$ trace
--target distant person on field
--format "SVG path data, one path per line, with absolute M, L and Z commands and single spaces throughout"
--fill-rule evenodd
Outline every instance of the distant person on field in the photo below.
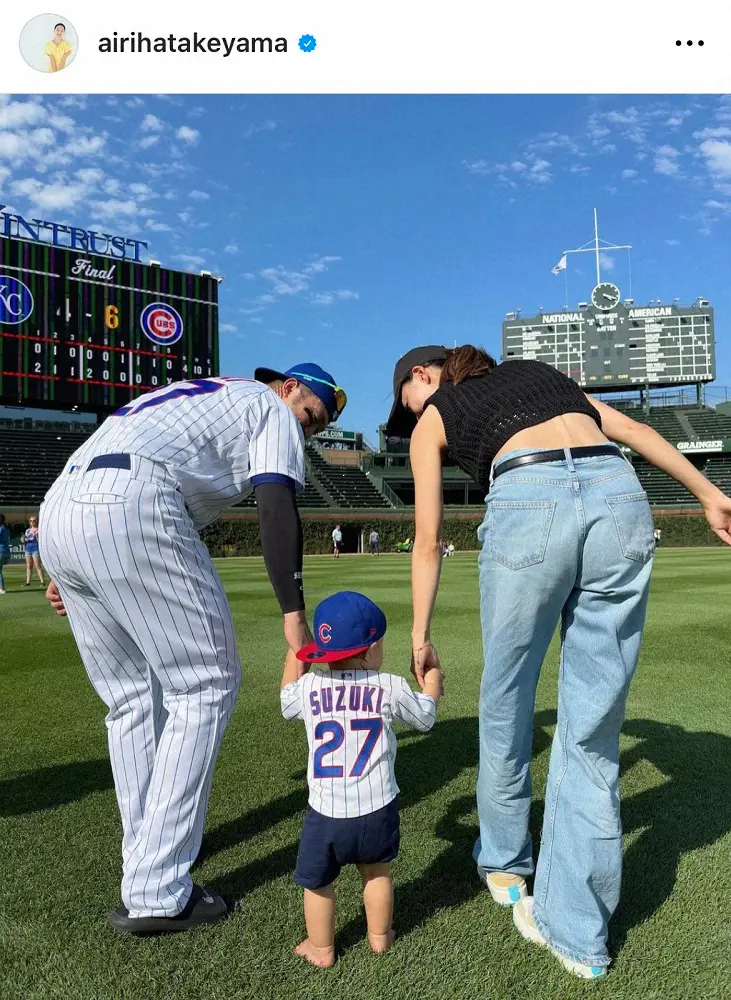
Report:
M 413 692 L 404 677 L 379 672 L 383 664 L 383 638 L 387 625 L 383 611 L 365 596 L 352 592 L 339 592 L 321 602 L 315 610 L 313 628 L 316 640 L 286 659 L 281 686 L 281 711 L 286 720 L 304 720 L 309 747 L 308 764 L 309 803 L 302 831 L 294 879 L 304 890 L 304 907 L 307 936 L 294 951 L 316 966 L 329 967 L 335 962 L 335 899 L 333 885 L 343 866 L 355 864 L 362 878 L 369 944 L 374 953 L 386 951 L 393 942 L 393 887 L 389 865 L 399 853 L 399 790 L 394 773 L 397 740 L 392 727 L 397 720 L 423 733 L 433 728 L 438 703 L 443 691 L 443 674 L 440 668 L 427 669 L 421 682 L 422 694 Z
M 447 546 L 448 550 L 448 554 L 449 556 L 453 556 L 455 551 L 455 547 L 453 543 L 449 542 Z
M 655 547 L 658 547 L 660 543 L 661 537 L 662 532 L 660 528 L 655 528 L 654 533 Z
M 65 38 L 65 25 L 62 23 L 57 23 L 54 28 L 54 36 L 52 40 L 47 43 L 44 49 L 44 53 L 47 57 L 49 61 L 49 72 L 56 72 L 64 69 L 68 59 L 72 52 L 72 47 Z
M 39 551 L 38 518 L 34 516 L 29 518 L 29 527 L 24 534 L 25 547 L 26 581 L 22 586 L 27 587 L 31 585 L 32 571 L 34 567 L 42 587 L 45 587 L 45 583 Z
M 342 532 L 339 524 L 336 525 L 332 533 L 333 551 L 334 558 L 339 558 L 342 545 Z
M 371 553 L 372 556 L 378 555 L 380 554 L 379 547 L 379 534 L 375 529 L 370 532 L 369 541 Z
M 0 512 L 0 595 L 5 595 L 5 585 L 3 573 L 3 566 L 10 561 L 10 537 L 9 530 L 5 523 L 5 515 Z

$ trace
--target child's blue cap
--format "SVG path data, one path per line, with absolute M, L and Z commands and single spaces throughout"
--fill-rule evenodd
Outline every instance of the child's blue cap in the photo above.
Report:
M 364 652 L 385 635 L 387 624 L 385 615 L 375 603 L 363 595 L 356 592 L 345 591 L 336 593 L 319 603 L 314 612 L 313 621 L 315 641 L 297 652 L 298 659 L 307 662 L 331 662 L 347 658 Z

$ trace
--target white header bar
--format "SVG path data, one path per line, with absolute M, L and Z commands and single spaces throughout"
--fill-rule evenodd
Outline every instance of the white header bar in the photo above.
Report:
M 27 4 L 4 4 L 0 52 L 0 91 L 18 93 L 530 93 L 722 93 L 729 87 L 728 62 L 731 49 L 728 8 L 717 0 L 697 0 L 692 4 L 618 0 L 609 5 L 570 0 L 553 5 L 539 0 L 498 4 L 467 0 L 453 0 L 440 8 L 411 0 L 371 0 L 367 3 L 320 0 L 235 4 L 221 0 L 189 5 L 165 0 L 127 0 L 123 5 L 85 0 L 58 0 L 59 9 L 36 17 Z M 63 65 L 60 72 L 49 71 L 49 43 Z M 53 41 L 56 22 L 64 23 L 64 38 Z

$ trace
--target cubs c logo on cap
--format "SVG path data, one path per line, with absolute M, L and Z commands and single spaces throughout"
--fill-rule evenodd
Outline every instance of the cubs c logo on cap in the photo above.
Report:
M 156 344 L 164 346 L 172 345 L 181 338 L 183 331 L 183 321 L 178 312 L 171 306 L 165 303 L 155 302 L 145 307 L 140 317 L 140 323 L 145 336 Z
M 331 626 L 324 623 L 320 625 L 318 631 L 318 635 L 321 643 L 325 644 L 331 641 Z

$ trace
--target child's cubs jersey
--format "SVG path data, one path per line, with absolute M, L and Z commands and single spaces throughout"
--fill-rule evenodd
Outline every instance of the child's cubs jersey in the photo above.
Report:
M 281 709 L 285 719 L 304 719 L 309 745 L 308 769 L 309 805 L 319 813 L 336 818 L 349 818 L 377 811 L 394 799 L 399 791 L 393 771 L 397 745 L 392 722 L 399 721 L 421 732 L 430 731 L 436 719 L 436 705 L 433 697 L 414 692 L 402 677 L 374 670 L 311 670 L 298 680 L 288 685 L 281 692 Z

